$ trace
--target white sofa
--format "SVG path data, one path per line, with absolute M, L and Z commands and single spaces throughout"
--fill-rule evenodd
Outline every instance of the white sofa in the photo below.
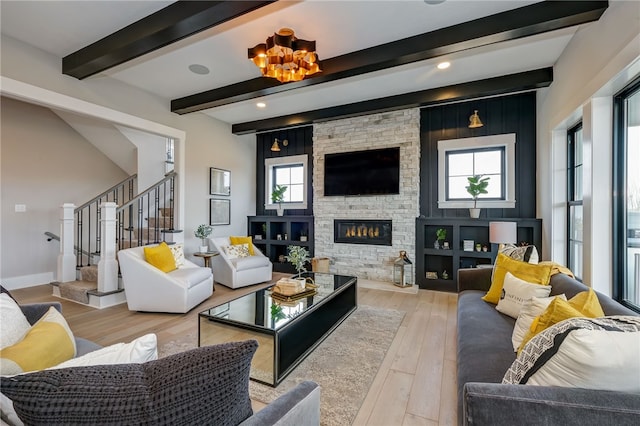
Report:
M 173 271 L 166 273 L 145 261 L 144 247 L 135 247 L 118 251 L 118 256 L 128 307 L 131 311 L 182 313 L 187 312 L 213 294 L 213 275 L 210 268 L 201 267 L 185 259 L 184 265 Z
M 230 245 L 230 241 L 228 237 L 216 237 L 210 239 L 213 249 L 219 252 L 219 256 L 212 257 L 212 266 L 215 273 L 215 281 L 221 284 L 234 289 L 254 284 L 270 281 L 272 278 L 272 264 L 268 258 L 254 245 L 254 255 L 249 257 L 230 259 L 227 255 L 225 247 Z

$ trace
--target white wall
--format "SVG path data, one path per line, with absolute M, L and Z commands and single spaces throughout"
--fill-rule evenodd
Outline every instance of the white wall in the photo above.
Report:
M 185 233 L 177 235 L 177 240 L 185 239 L 185 253 L 196 262 L 201 261 L 189 255 L 198 250 L 199 242 L 192 234 L 199 223 L 208 223 L 210 198 L 208 185 L 209 167 L 213 166 L 230 170 L 232 182 L 231 203 L 231 226 L 215 227 L 215 235 L 246 234 L 246 216 L 255 214 L 255 135 L 236 136 L 231 133 L 230 126 L 206 115 L 197 113 L 182 116 L 169 112 L 169 101 L 103 76 L 94 77 L 81 81 L 60 73 L 60 59 L 43 51 L 3 35 L 1 41 L 1 76 L 29 84 L 80 100 L 184 131 L 186 135 L 183 145 L 176 152 L 176 171 L 181 174 L 178 178 L 184 189 L 182 196 L 183 206 L 177 219 Z M 0 277 L 4 277 L 4 271 L 0 271 Z
M 640 2 L 612 0 L 608 9 L 598 21 L 581 27 L 566 48 L 554 67 L 554 81 L 550 88 L 540 91 L 538 98 L 538 217 L 543 218 L 543 258 L 566 264 L 566 189 L 566 130 L 582 118 L 585 147 L 584 167 L 591 172 L 584 176 L 585 243 L 583 263 L 584 267 L 583 280 L 597 290 L 610 295 L 612 290 L 611 245 L 611 149 L 612 145 L 611 122 L 612 95 L 630 81 L 638 72 L 640 61 Z
M 2 214 L 0 222 L 1 239 L 0 276 L 4 285 L 10 288 L 20 287 L 24 284 L 39 284 L 53 280 L 59 246 L 57 241 L 47 242 L 44 232 L 48 231 L 60 236 L 60 207 L 65 201 L 79 205 L 91 199 L 94 195 L 125 178 L 127 174 L 52 112 L 45 108 L 2 97 L 2 104 L 0 188 L 0 198 Z M 26 204 L 26 212 L 15 212 L 15 204 Z

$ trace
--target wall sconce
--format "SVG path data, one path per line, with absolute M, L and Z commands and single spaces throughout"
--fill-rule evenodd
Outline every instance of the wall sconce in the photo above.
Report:
M 483 123 L 481 121 L 477 110 L 474 111 L 474 112 L 469 118 L 470 123 L 468 127 L 471 128 L 476 128 L 483 127 Z
M 274 142 L 271 147 L 271 151 L 274 152 L 278 152 L 281 150 L 279 145 L 278 142 L 279 142 L 277 138 L 274 141 Z M 286 139 L 284 140 L 282 140 L 282 145 L 286 147 L 287 145 L 288 147 L 288 140 Z

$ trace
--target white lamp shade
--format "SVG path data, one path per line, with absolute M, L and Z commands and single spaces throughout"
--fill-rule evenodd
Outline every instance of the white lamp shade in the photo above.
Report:
M 517 222 L 489 222 L 489 238 L 491 243 L 499 244 L 503 244 L 516 243 L 517 239 Z

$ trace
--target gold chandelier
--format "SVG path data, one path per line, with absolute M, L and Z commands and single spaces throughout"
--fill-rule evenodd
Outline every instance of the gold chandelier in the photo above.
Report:
M 314 74 L 321 71 L 317 56 L 315 52 L 315 41 L 309 41 L 295 38 L 293 29 L 283 28 L 272 36 L 267 38 L 266 43 L 262 43 L 248 49 L 248 58 L 252 60 L 261 70 L 263 76 L 274 78 L 283 83 L 302 80 L 306 76 Z

